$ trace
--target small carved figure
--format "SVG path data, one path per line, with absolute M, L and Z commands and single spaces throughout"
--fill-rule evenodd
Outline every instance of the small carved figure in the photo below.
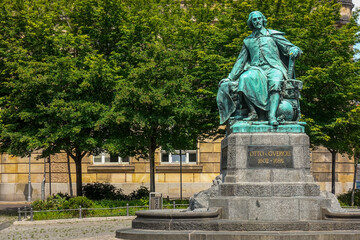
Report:
M 301 56 L 302 50 L 283 37 L 284 33 L 274 30 L 266 29 L 267 19 L 260 11 L 255 11 L 250 13 L 247 24 L 252 31 L 252 34 L 244 39 L 242 48 L 234 66 L 228 77 L 220 81 L 217 99 L 220 116 L 221 125 L 230 119 L 246 121 L 268 121 L 270 125 L 276 126 L 282 121 L 298 121 L 300 116 L 299 91 L 302 86 L 302 81 L 295 80 L 294 65 L 295 58 Z

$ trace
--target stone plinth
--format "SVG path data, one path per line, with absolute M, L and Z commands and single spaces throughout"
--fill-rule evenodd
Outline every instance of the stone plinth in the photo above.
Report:
M 282 124 L 275 128 L 272 126 L 267 124 L 267 121 L 251 122 L 242 121 L 238 121 L 234 120 L 236 121 L 231 121 L 229 122 L 228 133 L 255 133 L 262 132 L 283 133 L 304 133 L 305 131 L 304 125 L 307 123 L 303 122 L 299 122 L 287 121 L 282 123 Z
M 221 144 L 222 153 L 221 156 L 221 173 L 225 176 L 224 183 L 257 182 L 314 182 L 313 178 L 310 173 L 310 164 L 309 137 L 303 133 L 232 133 L 223 140 Z M 281 147 L 287 147 L 291 153 L 292 166 L 288 167 L 284 167 L 277 163 L 268 164 L 268 166 L 264 165 L 256 167 L 249 167 L 250 156 L 251 152 L 248 150 L 249 146 L 263 148 L 264 154 L 272 151 L 276 151 Z M 273 160 L 278 158 L 271 156 L 263 156 L 264 159 L 268 158 Z M 278 159 L 282 159 L 281 155 Z
M 270 221 L 293 221 L 316 220 L 322 218 L 321 208 L 331 208 L 331 199 L 320 195 L 320 188 L 315 182 L 310 173 L 309 138 L 305 133 L 267 133 L 232 133 L 223 140 L 221 145 L 222 149 L 221 170 L 223 177 L 223 183 L 219 185 L 219 196 L 209 199 L 209 206 L 222 208 L 222 218 L 231 220 Z
M 195 240 L 202 239 L 213 240 L 217 239 L 232 240 L 275 240 L 279 239 L 294 240 L 317 240 L 330 239 L 334 240 L 351 239 L 360 239 L 360 211 L 350 212 L 341 209 L 335 196 L 329 193 L 320 193 L 320 189 L 310 173 L 309 138 L 305 133 L 282 133 L 273 128 L 271 132 L 258 133 L 252 132 L 246 132 L 231 133 L 222 142 L 221 167 L 221 175 L 215 179 L 212 187 L 194 196 L 193 203 L 199 203 L 200 207 L 191 208 L 197 204 L 190 204 L 190 210 L 163 210 L 141 211 L 136 213 L 137 217 L 132 223 L 132 229 L 124 229 L 116 231 L 116 237 L 123 239 L 186 239 Z M 218 179 L 222 177 L 222 182 Z

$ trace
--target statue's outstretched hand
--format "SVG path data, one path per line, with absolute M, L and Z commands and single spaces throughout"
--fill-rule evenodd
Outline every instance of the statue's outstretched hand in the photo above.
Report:
M 295 57 L 296 59 L 299 55 L 299 48 L 297 47 L 292 47 L 289 52 L 289 56 L 294 59 Z
M 218 87 L 219 85 L 219 88 L 222 83 L 230 81 L 230 79 L 228 78 L 224 78 L 226 79 L 223 79 L 219 82 Z

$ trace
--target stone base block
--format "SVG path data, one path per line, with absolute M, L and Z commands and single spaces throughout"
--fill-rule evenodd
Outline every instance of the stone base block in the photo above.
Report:
M 310 173 L 309 137 L 303 133 L 232 133 L 221 142 L 221 172 L 224 177 L 223 182 L 228 183 L 261 182 L 294 182 L 292 183 L 303 182 L 312 183 L 314 180 Z
M 259 197 L 269 197 L 273 196 L 278 197 L 290 197 L 303 196 L 307 197 L 311 196 L 315 197 L 320 195 L 320 187 L 315 183 L 238 183 L 234 184 L 228 183 L 224 183 L 219 185 L 219 196 L 236 196 Z
M 136 240 L 140 239 L 145 240 L 170 240 L 168 239 L 184 240 L 253 240 L 322 240 L 328 239 L 335 240 L 360 240 L 360 230 L 352 231 L 332 231 L 318 232 L 314 231 L 304 232 L 294 232 L 290 231 L 286 232 L 273 232 L 269 231 L 257 232 L 243 232 L 221 231 L 162 231 L 150 230 L 128 229 L 124 229 L 116 231 L 116 237 L 121 239 Z
M 209 199 L 209 207 L 218 207 L 222 208 L 222 218 L 225 219 L 235 220 L 268 221 L 297 221 L 318 220 L 322 218 L 321 208 L 329 208 L 331 205 L 331 200 L 323 197 L 244 197 L 227 197 L 221 196 Z

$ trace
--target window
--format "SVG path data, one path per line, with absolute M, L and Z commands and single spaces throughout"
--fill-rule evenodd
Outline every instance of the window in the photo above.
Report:
M 197 160 L 197 151 L 195 150 L 182 150 L 181 153 L 181 157 L 180 154 L 180 150 L 177 150 L 173 153 L 169 153 L 165 151 L 161 151 L 161 163 L 180 163 L 180 159 L 181 159 L 183 164 L 184 163 L 196 164 Z
M 117 155 L 110 154 L 106 153 L 101 153 L 101 154 L 93 156 L 93 163 L 96 164 L 100 164 L 123 163 L 129 163 L 129 157 L 122 158 Z

